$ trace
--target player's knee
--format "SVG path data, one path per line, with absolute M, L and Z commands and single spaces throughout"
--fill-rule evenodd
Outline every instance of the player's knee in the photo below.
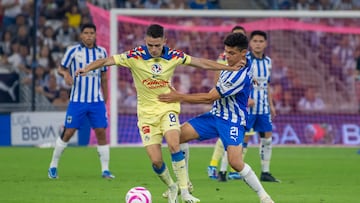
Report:
M 271 137 L 269 138 L 265 138 L 261 140 L 261 143 L 264 145 L 268 146 L 272 144 L 272 138 Z
M 229 159 L 229 165 L 238 172 L 242 170 L 244 167 L 244 162 L 241 160 Z
M 153 168 L 155 168 L 159 169 L 163 167 L 163 161 L 161 160 L 152 160 L 151 159 Z

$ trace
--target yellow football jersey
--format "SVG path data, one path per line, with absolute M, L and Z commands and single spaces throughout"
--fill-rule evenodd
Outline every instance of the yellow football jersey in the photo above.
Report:
M 191 56 L 188 55 L 181 51 L 171 49 L 167 47 L 164 47 L 162 57 L 153 58 L 148 51 L 147 47 L 143 45 L 126 52 L 114 56 L 115 63 L 117 65 L 129 68 L 131 72 L 137 92 L 137 111 L 139 117 L 147 118 L 160 115 L 166 112 L 172 111 L 176 113 L 180 113 L 180 102 L 172 103 L 166 103 L 158 101 L 158 95 L 170 92 L 169 86 L 176 67 L 179 65 L 186 65 L 191 63 Z
M 227 62 L 225 52 L 224 52 L 220 54 L 217 59 L 217 62 L 223 64 L 223 65 L 227 65 Z

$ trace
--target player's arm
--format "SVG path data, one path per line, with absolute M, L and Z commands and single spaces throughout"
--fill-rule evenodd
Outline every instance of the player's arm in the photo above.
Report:
M 171 92 L 166 94 L 162 94 L 157 97 L 160 101 L 169 103 L 174 102 L 184 102 L 196 104 L 210 104 L 221 97 L 217 90 L 215 88 L 211 89 L 208 93 L 202 93 L 188 94 L 184 94 L 176 91 L 175 89 L 171 88 Z
M 272 93 L 269 83 L 267 88 L 268 94 L 268 99 L 270 111 L 272 117 L 274 118 L 276 116 L 276 112 L 275 107 L 273 103 Z
M 107 72 L 101 72 L 101 84 L 102 92 L 104 97 L 104 101 L 105 103 L 107 102 L 108 94 L 108 87 Z
M 245 66 L 246 62 L 246 61 L 241 60 L 236 64 L 233 66 L 229 66 L 222 64 L 216 62 L 208 59 L 193 57 L 191 57 L 191 62 L 188 64 L 190 65 L 197 68 L 201 68 L 211 70 L 223 70 L 236 71 Z
M 81 75 L 86 75 L 87 72 L 100 68 L 106 66 L 110 66 L 115 65 L 115 61 L 113 56 L 110 56 L 110 57 L 99 59 L 96 60 L 91 63 L 84 68 L 76 70 L 75 74 L 76 76 Z
M 73 79 L 70 74 L 68 70 L 68 69 L 65 68 L 61 66 L 59 66 L 58 69 L 58 74 L 64 77 L 65 83 L 70 86 L 74 85 L 73 84 Z

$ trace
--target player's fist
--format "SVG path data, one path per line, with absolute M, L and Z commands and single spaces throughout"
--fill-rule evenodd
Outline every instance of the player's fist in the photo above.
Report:
M 87 72 L 85 69 L 86 68 L 80 68 L 82 69 L 77 69 L 75 73 L 75 76 L 80 76 L 78 75 L 85 76 Z

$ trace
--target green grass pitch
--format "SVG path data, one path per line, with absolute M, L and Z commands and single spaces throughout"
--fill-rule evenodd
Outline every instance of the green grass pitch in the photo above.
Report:
M 128 147 L 111 148 L 111 169 L 116 176 L 115 180 L 105 180 L 100 177 L 100 165 L 97 154 L 96 148 L 78 147 L 68 147 L 63 154 L 59 167 L 59 180 L 48 180 L 47 171 L 52 153 L 52 149 L 10 147 L 1 147 L 0 152 L 0 203 L 125 203 L 124 198 L 128 189 L 135 186 L 144 186 L 151 191 L 153 198 L 153 203 L 163 203 L 168 202 L 160 196 L 166 189 L 165 185 L 161 182 L 153 172 L 149 160 L 143 147 L 133 148 Z M 271 165 L 272 173 L 283 182 L 279 183 L 263 183 L 264 187 L 277 203 L 351 203 L 360 202 L 360 156 L 357 152 L 358 148 L 320 147 L 316 148 L 308 147 L 301 148 L 289 147 L 275 147 L 273 149 L 273 157 Z M 201 199 L 201 203 L 259 203 L 257 195 L 246 186 L 243 181 L 233 180 L 224 183 L 208 179 L 206 169 L 209 163 L 212 151 L 211 147 L 191 147 L 190 162 L 190 176 L 195 187 L 194 195 Z M 254 147 L 249 149 L 246 160 L 258 175 L 260 171 L 258 149 Z M 167 165 L 171 167 L 168 150 L 163 147 L 163 152 Z

